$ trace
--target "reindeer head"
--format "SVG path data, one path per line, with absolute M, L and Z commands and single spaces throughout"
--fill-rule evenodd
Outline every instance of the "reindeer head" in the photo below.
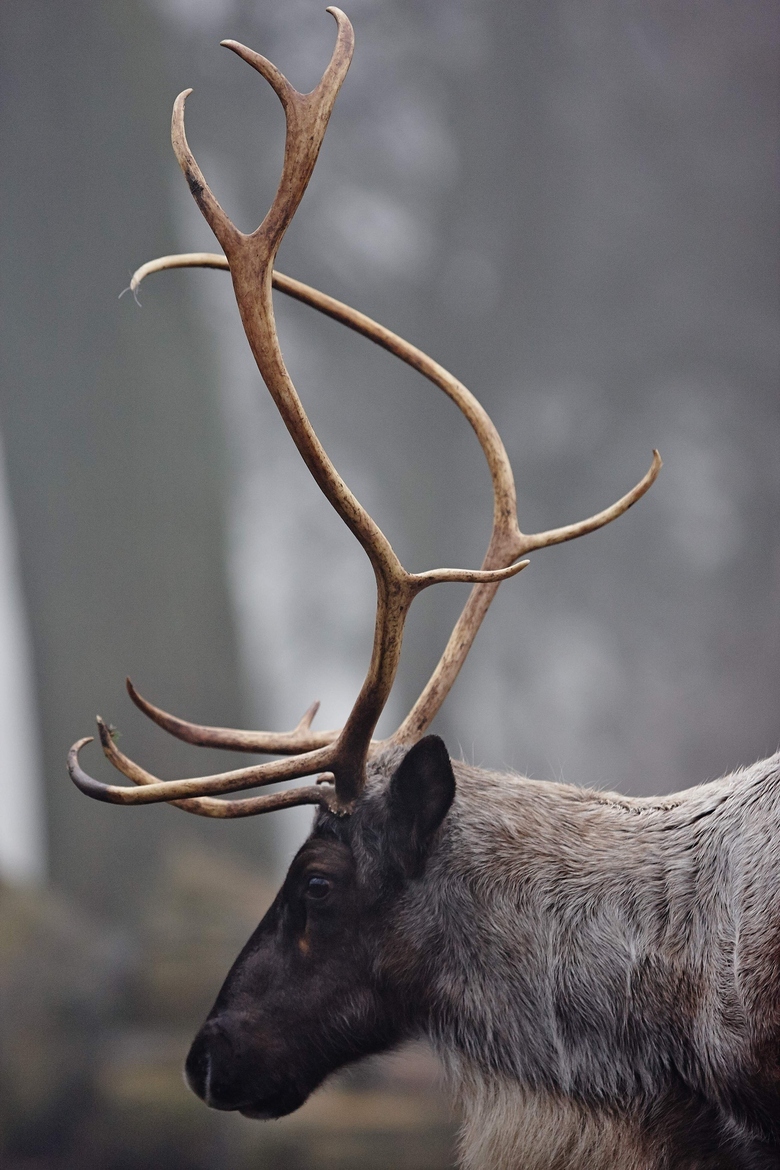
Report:
M 136 787 L 103 784 L 84 773 L 77 757 L 89 738 L 76 742 L 67 762 L 73 782 L 91 797 L 118 804 L 168 803 L 197 815 L 231 818 L 307 803 L 320 806 L 313 834 L 295 859 L 280 894 L 234 966 L 190 1054 L 186 1067 L 192 1087 L 211 1104 L 264 1116 L 280 1115 L 298 1106 L 329 1071 L 354 1058 L 388 1046 L 417 1024 L 425 1002 L 411 994 L 408 979 L 389 978 L 380 956 L 394 906 L 424 869 L 426 854 L 453 799 L 454 777 L 445 747 L 435 736 L 422 739 L 455 680 L 500 582 L 524 569 L 526 553 L 592 532 L 623 513 L 650 488 L 661 466 L 657 451 L 647 475 L 609 508 L 581 522 L 529 536 L 519 530 L 513 475 L 502 441 L 483 407 L 461 383 L 423 352 L 357 311 L 273 269 L 276 253 L 310 179 L 333 106 L 351 59 L 354 41 L 351 23 L 338 8 L 328 8 L 338 26 L 335 50 L 321 81 L 311 93 L 299 94 L 269 60 L 233 41 L 222 42 L 268 80 L 283 105 L 287 127 L 283 172 L 273 204 L 259 229 L 246 236 L 232 224 L 210 190 L 187 144 L 184 128 L 185 91 L 174 103 L 172 144 L 193 195 L 225 253 L 164 257 L 143 266 L 133 277 L 132 289 L 150 272 L 194 265 L 229 269 L 246 335 L 262 376 L 295 443 L 319 487 L 364 548 L 376 575 L 377 603 L 373 651 L 366 679 L 342 729 L 314 732 L 315 703 L 293 731 L 277 734 L 198 726 L 175 717 L 146 701 L 127 680 L 130 696 L 140 709 L 168 732 L 190 743 L 283 757 L 270 762 L 210 776 L 162 781 L 121 753 L 102 719 L 97 725 L 104 754 Z M 414 574 L 403 568 L 388 540 L 342 480 L 314 432 L 284 363 L 276 332 L 272 300 L 273 287 L 327 314 L 395 354 L 447 394 L 469 422 L 489 464 L 494 498 L 492 535 L 480 570 L 440 569 Z M 433 584 L 453 581 L 470 582 L 474 587 L 428 684 L 398 729 L 384 742 L 371 738 L 396 676 L 406 615 L 416 595 Z M 223 795 L 276 782 L 316 775 L 317 783 L 267 795 L 224 800 Z
M 331 1071 L 357 1059 L 388 1048 L 425 1028 L 429 1000 L 424 958 L 400 941 L 398 926 L 410 888 L 419 887 L 427 856 L 455 794 L 455 780 L 447 751 L 438 736 L 426 736 L 406 753 L 396 747 L 370 763 L 367 788 L 350 816 L 340 817 L 323 808 L 311 835 L 296 856 L 275 901 L 235 963 L 208 1018 L 193 1043 L 185 1068 L 190 1087 L 213 1108 L 237 1109 L 252 1117 L 277 1117 L 296 1109 Z

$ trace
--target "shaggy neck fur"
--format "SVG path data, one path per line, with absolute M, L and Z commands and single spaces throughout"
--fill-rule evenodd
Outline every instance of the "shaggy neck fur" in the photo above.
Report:
M 423 974 L 431 1004 L 428 1028 L 458 1083 L 465 1117 L 461 1164 L 469 1170 L 585 1170 L 642 1170 L 777 1166 L 780 1148 L 780 978 L 780 758 L 775 757 L 738 774 L 665 799 L 632 799 L 455 766 L 458 792 L 420 881 L 411 883 L 400 909 L 395 940 Z

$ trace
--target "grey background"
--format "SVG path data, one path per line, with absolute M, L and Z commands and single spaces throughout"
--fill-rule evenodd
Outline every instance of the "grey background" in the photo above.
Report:
M 642 475 L 656 445 L 666 464 L 652 493 L 614 526 L 579 543 L 541 552 L 521 578 L 505 585 L 436 727 L 453 751 L 482 764 L 639 793 L 676 790 L 774 751 L 779 740 L 780 601 L 776 162 L 778 11 L 767 3 L 361 1 L 348 6 L 358 44 L 311 187 L 280 254 L 279 267 L 356 305 L 432 353 L 473 388 L 499 426 L 517 473 L 521 525 L 531 531 L 576 519 L 610 503 Z M 169 149 L 167 119 L 176 92 L 194 85 L 187 112 L 189 140 L 217 195 L 242 229 L 260 222 L 278 180 L 284 124 L 274 95 L 251 70 L 216 45 L 226 35 L 245 41 L 274 60 L 300 90 L 315 84 L 331 52 L 335 27 L 320 3 L 48 2 L 1 5 L 2 367 L 0 414 L 34 657 L 53 883 L 118 922 L 132 918 L 149 871 L 178 841 L 195 838 L 277 870 L 305 830 L 306 815 L 278 814 L 264 822 L 203 824 L 165 808 L 122 810 L 87 801 L 66 780 L 64 754 L 100 712 L 123 729 L 122 747 L 162 776 L 221 768 L 228 760 L 170 742 L 133 710 L 122 689 L 125 673 L 160 705 L 202 722 L 289 727 L 314 697 L 323 699 L 322 727 L 343 718 L 359 686 L 371 646 L 372 573 L 306 475 L 248 358 L 222 273 L 162 274 L 142 289 L 143 310 L 118 295 L 134 267 L 157 254 L 211 245 Z M 442 395 L 360 339 L 279 298 L 280 333 L 301 396 L 336 463 L 411 568 L 479 564 L 489 534 L 489 484 L 473 435 Z M 386 731 L 411 703 L 436 659 L 466 593 L 454 585 L 417 600 Z M 109 779 L 94 747 L 83 762 Z
M 231 757 L 185 747 L 148 724 L 124 695 L 124 674 L 160 705 L 202 722 L 287 728 L 319 696 L 322 727 L 343 721 L 359 688 L 371 648 L 374 582 L 364 556 L 309 479 L 252 365 L 223 273 L 166 273 L 142 287 L 142 309 L 118 295 L 136 266 L 156 254 L 214 246 L 182 180 L 168 142 L 171 101 L 187 86 L 189 140 L 215 192 L 242 229 L 255 227 L 272 199 L 282 158 L 283 118 L 273 93 L 217 41 L 235 36 L 272 58 L 301 90 L 315 85 L 332 49 L 335 28 L 319 0 L 0 1 L 0 428 L 24 609 L 8 637 L 15 565 L 0 513 L 0 648 L 0 681 L 34 730 L 0 710 L 1 855 L 40 754 L 50 883 L 27 887 L 0 875 L 0 1160 L 12 1170 L 222 1170 L 398 1170 L 442 1170 L 453 1163 L 453 1126 L 430 1053 L 418 1045 L 331 1079 L 298 1113 L 270 1127 L 204 1109 L 181 1082 L 183 1056 L 233 958 L 262 913 L 312 814 L 300 809 L 248 822 L 205 822 L 166 808 L 121 809 L 89 801 L 72 787 L 63 768 L 68 745 L 91 730 L 96 710 L 122 729 L 121 747 L 163 777 L 229 767 Z M 580 542 L 535 554 L 530 569 L 503 587 L 436 725 L 453 752 L 483 764 L 631 792 L 664 793 L 770 754 L 779 742 L 780 607 L 777 214 L 778 9 L 774 4 L 469 0 L 352 0 L 357 47 L 313 180 L 279 257 L 279 267 L 361 308 L 430 352 L 473 388 L 500 428 L 517 474 L 521 525 L 530 531 L 575 520 L 612 502 L 642 475 L 657 445 L 666 464 L 652 493 L 615 525 Z M 277 299 L 281 343 L 302 397 L 334 461 L 412 569 L 480 563 L 490 523 L 489 480 L 471 431 L 444 397 L 384 353 L 300 306 Z M 438 656 L 468 590 L 455 585 L 426 593 L 413 606 L 399 681 L 380 728 L 389 732 L 412 703 Z M 27 628 L 36 712 L 29 713 L 22 662 Z M 92 746 L 83 763 L 106 780 L 114 775 Z

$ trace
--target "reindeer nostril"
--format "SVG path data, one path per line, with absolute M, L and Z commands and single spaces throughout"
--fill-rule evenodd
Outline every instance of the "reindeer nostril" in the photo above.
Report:
M 211 1104 L 211 1089 L 212 1063 L 210 1055 L 207 1051 L 204 1058 L 205 1066 L 205 1074 L 203 1082 L 203 1098 L 207 1104 Z
M 241 1076 L 241 1061 L 228 1030 L 214 1019 L 206 1023 L 194 1040 L 185 1064 L 185 1080 L 194 1093 L 212 1108 L 223 1110 L 234 1110 L 242 1107 L 244 1100 L 244 1089 Z

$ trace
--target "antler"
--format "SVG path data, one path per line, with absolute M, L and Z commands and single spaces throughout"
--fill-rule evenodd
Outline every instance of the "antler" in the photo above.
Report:
M 73 781 L 89 795 L 118 804 L 168 802 L 206 816 L 243 816 L 300 803 L 321 803 L 341 813 L 348 812 L 364 786 L 368 754 L 379 747 L 371 738 L 397 672 L 405 619 L 414 596 L 430 585 L 446 581 L 465 581 L 475 585 L 437 666 L 414 708 L 388 742 L 413 743 L 431 723 L 459 671 L 500 582 L 520 571 L 529 562 L 516 559 L 525 553 L 593 531 L 623 513 L 648 490 L 662 464 L 656 451 L 648 474 L 625 496 L 606 510 L 582 522 L 535 535 L 524 535 L 517 524 L 515 483 L 504 445 L 486 411 L 466 387 L 420 350 L 356 310 L 272 269 L 276 253 L 311 176 L 334 102 L 352 57 L 353 31 L 340 9 L 328 8 L 338 24 L 336 47 L 320 84 L 309 94 L 299 94 L 271 62 L 234 41 L 222 42 L 269 80 L 284 108 L 287 127 L 283 173 L 272 207 L 256 232 L 245 236 L 232 224 L 209 189 L 187 143 L 183 124 L 186 90 L 175 102 L 172 125 L 173 147 L 196 201 L 224 250 L 224 257 L 202 253 L 161 258 L 143 266 L 132 278 L 133 293 L 145 275 L 168 268 L 199 266 L 229 269 L 247 338 L 264 380 L 295 443 L 319 487 L 367 552 L 377 580 L 377 608 L 373 649 L 368 673 L 349 718 L 341 731 L 311 732 L 316 703 L 293 731 L 276 735 L 197 726 L 168 714 L 144 700 L 127 680 L 131 699 L 160 726 L 188 742 L 243 751 L 291 754 L 291 758 L 207 777 L 163 782 L 122 755 L 100 718 L 98 724 L 104 754 L 137 788 L 104 785 L 82 772 L 77 753 L 88 740 L 80 740 L 70 751 L 69 768 Z M 404 569 L 386 537 L 345 484 L 317 439 L 284 363 L 274 323 L 272 286 L 325 313 L 389 350 L 441 388 L 458 406 L 474 430 L 488 462 L 494 493 L 493 532 L 481 570 L 438 569 L 415 575 Z M 234 801 L 213 800 L 214 795 L 323 772 L 330 783 Z

